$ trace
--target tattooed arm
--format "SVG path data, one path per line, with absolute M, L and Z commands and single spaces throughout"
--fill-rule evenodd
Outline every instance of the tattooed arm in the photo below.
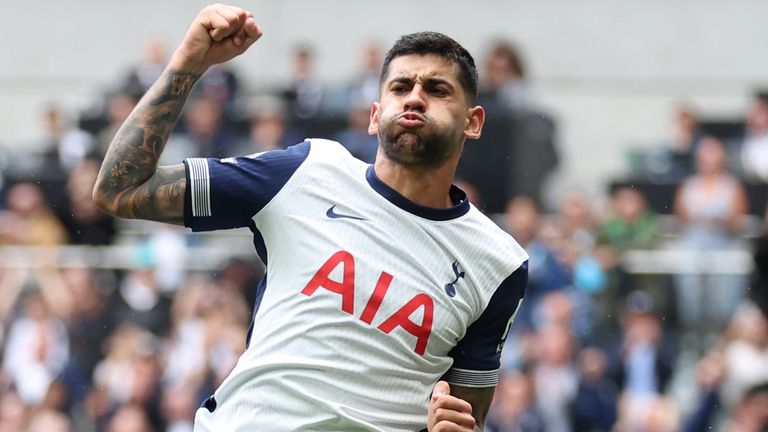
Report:
M 169 69 L 165 71 L 143 98 L 118 131 L 107 152 L 96 183 L 93 196 L 97 204 L 107 212 L 121 217 L 147 219 L 179 224 L 183 224 L 184 193 L 186 187 L 185 170 L 183 164 L 157 167 L 157 162 L 169 135 L 175 125 L 192 86 L 199 76 L 191 73 L 184 73 Z
M 182 42 L 172 57 L 167 68 L 142 99 L 123 124 L 110 145 L 98 176 L 93 193 L 94 201 L 106 212 L 121 217 L 146 219 L 179 224 L 183 223 L 184 194 L 186 185 L 184 165 L 156 166 L 169 135 L 176 123 L 193 85 L 210 66 L 224 62 L 242 53 L 261 36 L 261 30 L 255 22 L 251 13 L 240 8 L 218 4 L 204 8 L 194 20 Z

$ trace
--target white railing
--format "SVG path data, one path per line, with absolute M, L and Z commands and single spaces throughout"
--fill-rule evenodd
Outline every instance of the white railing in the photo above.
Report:
M 737 274 L 741 275 L 751 273 L 753 269 L 753 257 L 751 252 L 746 250 L 725 250 L 701 252 L 697 251 L 669 250 L 629 250 L 622 255 L 621 261 L 627 271 L 632 274 Z
M 99 269 L 133 269 L 146 266 L 146 262 L 141 259 L 142 244 L 130 245 L 37 247 L 25 246 L 0 246 L 0 268 L 31 268 L 56 267 L 65 268 L 86 266 Z M 753 268 L 753 260 L 751 252 L 747 250 L 738 250 L 698 252 L 675 250 L 629 250 L 622 255 L 621 263 L 630 274 L 749 274 Z M 235 257 L 252 259 L 257 256 L 254 247 L 246 241 L 234 241 L 231 237 L 222 241 L 207 241 L 202 245 L 185 247 L 181 255 L 176 261 L 181 269 L 202 271 L 220 269 L 228 260 Z M 156 262 L 168 262 L 161 257 L 157 257 Z
M 0 268 L 37 268 L 56 267 L 60 268 L 87 267 L 98 269 L 135 269 L 147 266 L 147 261 L 141 258 L 142 253 L 141 246 L 135 245 L 121 245 L 117 246 L 71 246 L 49 247 L 13 246 L 0 246 Z M 256 253 L 252 245 L 249 250 L 242 247 L 229 247 L 205 245 L 186 247 L 181 258 L 175 261 L 180 269 L 202 271 L 220 269 L 230 259 L 235 257 L 248 258 L 256 258 Z M 168 262 L 159 256 L 154 262 Z

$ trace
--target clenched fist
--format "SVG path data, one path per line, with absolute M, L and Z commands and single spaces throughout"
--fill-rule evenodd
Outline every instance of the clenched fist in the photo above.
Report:
M 238 7 L 220 4 L 213 4 L 203 9 L 194 20 L 181 43 L 173 55 L 169 63 L 170 67 L 177 71 L 194 73 L 200 75 L 213 65 L 225 62 L 245 52 L 262 34 L 262 30 L 256 23 L 251 12 Z
M 448 383 L 444 381 L 438 382 L 433 390 L 429 405 L 428 422 L 428 428 L 429 432 L 471 432 L 475 430 L 475 419 L 472 414 L 472 406 L 466 401 L 458 398 L 450 394 L 450 387 Z

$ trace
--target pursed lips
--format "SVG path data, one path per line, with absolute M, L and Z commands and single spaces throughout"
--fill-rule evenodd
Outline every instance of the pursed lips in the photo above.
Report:
M 420 126 L 426 123 L 426 118 L 422 115 L 416 112 L 406 112 L 399 115 L 397 120 L 397 124 L 406 127 L 415 127 Z

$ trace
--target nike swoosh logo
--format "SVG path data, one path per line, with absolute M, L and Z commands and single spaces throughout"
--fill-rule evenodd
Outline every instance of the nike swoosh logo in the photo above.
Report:
M 367 219 L 360 217 L 357 216 L 338 213 L 335 210 L 335 206 L 337 205 L 333 205 L 327 210 L 326 215 L 328 218 L 335 219 L 343 218 L 357 220 L 367 220 Z

